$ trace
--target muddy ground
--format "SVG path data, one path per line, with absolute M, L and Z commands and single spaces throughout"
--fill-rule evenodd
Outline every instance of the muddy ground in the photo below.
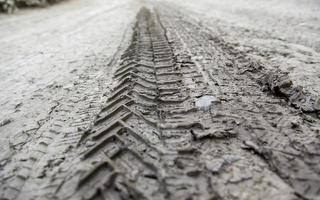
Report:
M 280 1 L 238 0 L 161 1 L 105 0 L 71 0 L 49 8 L 20 10 L 12 15 L 0 14 L 0 199 L 180 199 L 287 199 L 320 199 L 320 68 L 320 3 L 315 0 L 284 0 Z

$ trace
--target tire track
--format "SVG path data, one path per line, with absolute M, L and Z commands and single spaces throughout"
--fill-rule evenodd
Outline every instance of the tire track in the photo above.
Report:
M 168 164 L 173 163 L 178 149 L 190 144 L 191 135 L 188 128 L 203 129 L 203 124 L 196 119 L 192 121 L 184 115 L 189 112 L 185 109 L 192 104 L 193 93 L 187 90 L 191 87 L 204 85 L 200 80 L 201 76 L 189 66 L 175 65 L 172 52 L 163 30 L 153 14 L 148 9 L 142 9 L 137 17 L 137 22 L 131 44 L 122 56 L 122 63 L 115 73 L 115 77 L 118 83 L 108 99 L 108 103 L 103 109 L 96 121 L 93 129 L 88 137 L 94 146 L 84 153 L 82 158 L 86 163 L 96 159 L 100 160 L 94 167 L 83 175 L 78 184 L 78 196 L 85 194 L 90 199 L 98 196 L 113 199 L 119 198 L 154 199 L 180 198 L 187 195 L 186 191 L 194 190 L 196 185 L 206 184 L 205 176 L 196 181 L 184 175 L 184 171 L 180 170 L 173 165 L 172 169 L 181 171 L 163 172 Z M 187 87 L 185 81 L 189 81 Z M 208 191 L 202 191 L 204 195 Z M 178 188 L 183 191 L 177 192 Z M 162 158 L 166 158 L 165 163 Z
M 56 118 L 43 127 L 44 135 L 34 141 L 35 147 L 46 148 L 29 166 L 27 170 L 21 169 L 18 176 L 7 177 L 4 186 L 10 182 L 16 187 L 16 180 L 23 177 L 23 185 L 5 194 L 7 198 L 34 199 L 188 199 L 291 199 L 319 199 L 319 146 L 318 134 L 320 129 L 318 119 L 306 115 L 289 106 L 281 99 L 264 93 L 253 77 L 244 72 L 236 58 L 239 55 L 219 40 L 210 40 L 212 34 L 192 20 L 188 20 L 175 9 L 162 4 L 155 4 L 156 10 L 152 7 L 142 8 L 138 14 L 129 45 L 118 59 L 118 53 L 111 61 L 111 65 L 118 65 L 114 73 L 113 87 L 111 91 L 106 89 L 108 82 L 101 77 L 91 77 L 92 81 L 89 85 L 95 85 L 95 78 L 99 79 L 99 90 L 87 92 L 88 86 L 77 86 L 77 95 L 60 108 L 61 113 L 52 112 Z M 81 130 L 65 132 L 61 138 L 58 134 L 66 116 L 76 107 L 77 118 L 70 119 L 70 127 L 82 127 Z M 92 123 L 92 118 L 98 111 L 103 91 L 108 99 Z M 45 137 L 50 134 L 56 137 Z M 37 186 L 42 190 L 36 191 Z M 81 101 L 83 95 L 87 96 Z
M 203 97 L 212 97 L 216 93 L 207 81 L 207 75 L 203 73 L 189 55 L 182 51 L 182 44 L 172 44 L 172 38 L 168 36 L 167 30 L 153 11 L 143 7 L 138 15 L 131 42 L 121 57 L 121 62 L 115 73 L 115 86 L 109 96 L 106 104 L 97 118 L 92 129 L 85 134 L 79 146 L 81 150 L 81 158 L 74 168 L 69 172 L 65 182 L 58 190 L 56 198 L 61 199 L 210 199 L 220 199 L 224 196 L 231 195 L 236 196 L 237 188 L 249 187 L 259 184 L 250 179 L 259 178 L 261 186 L 265 186 L 271 183 L 278 187 L 272 191 L 273 195 L 279 194 L 285 199 L 293 199 L 290 189 L 268 169 L 256 165 L 264 162 L 240 147 L 241 142 L 236 137 L 237 122 L 231 115 L 217 118 L 205 108 L 196 108 L 196 102 Z M 248 170 L 242 167 L 245 162 L 250 168 L 259 168 L 260 172 L 249 174 Z M 243 173 L 240 178 L 238 174 L 224 177 L 231 168 Z M 269 193 L 271 191 L 260 188 L 258 195 Z M 219 106 L 219 99 L 209 103 L 214 107 Z M 222 189 L 228 180 L 233 185 L 226 189 Z M 224 172 L 220 180 L 216 178 L 219 171 Z M 226 141 L 232 141 L 236 145 L 230 144 L 226 148 Z M 215 161 L 221 161 L 221 166 L 217 168 Z M 261 171 L 271 180 L 261 176 Z
M 0 198 L 11 199 L 32 199 L 44 195 L 47 191 L 52 192 L 52 185 L 49 189 L 44 187 L 51 181 L 52 175 L 60 166 L 69 159 L 68 156 L 76 146 L 82 135 L 81 133 L 87 128 L 100 110 L 102 93 L 105 89 L 106 80 L 102 80 L 101 72 L 93 73 L 94 68 L 90 68 L 89 72 L 85 75 L 81 74 L 75 83 L 67 87 L 61 89 L 53 85 L 39 91 L 39 98 L 43 98 L 44 91 L 52 95 L 56 95 L 63 98 L 57 100 L 57 104 L 52 107 L 45 120 L 41 120 L 41 125 L 36 131 L 32 132 L 27 139 L 27 143 L 19 149 L 17 148 L 7 164 L 2 167 L 0 175 L 1 179 L 0 194 Z M 88 58 L 75 64 L 88 65 L 92 63 L 91 59 Z M 94 58 L 96 67 L 100 67 L 97 64 L 106 62 L 107 58 L 100 57 L 100 61 Z M 100 86 L 100 90 L 88 90 L 88 88 L 96 88 Z
M 165 6 L 161 10 L 160 14 L 167 27 L 172 30 L 171 33 L 178 33 L 172 38 L 180 38 L 191 51 L 191 56 L 200 63 L 218 89 L 219 93 L 219 98 L 223 101 L 220 108 L 215 108 L 214 112 L 217 117 L 228 114 L 237 118 L 243 119 L 240 126 L 244 129 L 233 130 L 239 133 L 238 138 L 244 142 L 248 149 L 251 149 L 261 156 L 269 165 L 270 169 L 274 171 L 285 181 L 290 184 L 297 194 L 302 197 L 308 199 L 319 199 L 320 193 L 320 176 L 319 172 L 320 167 L 318 163 L 320 142 L 318 138 L 319 128 L 319 120 L 308 115 L 303 114 L 297 110 L 288 106 L 279 98 L 275 98 L 261 91 L 260 87 L 253 78 L 258 75 L 244 74 L 242 66 L 236 59 L 239 54 L 221 40 L 217 39 L 209 39 L 214 38 L 209 32 L 190 20 L 186 21 L 176 11 Z

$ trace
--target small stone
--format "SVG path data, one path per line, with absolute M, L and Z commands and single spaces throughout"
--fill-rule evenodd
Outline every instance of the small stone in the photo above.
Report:
M 231 164 L 240 160 L 242 158 L 240 156 L 234 155 L 224 155 L 223 158 L 228 164 Z
M 225 162 L 225 160 L 223 159 L 218 158 L 220 159 L 215 159 L 206 161 L 206 168 L 212 172 L 214 173 L 218 173 L 221 169 L 223 165 Z
M 88 140 L 87 142 L 86 140 L 85 147 L 91 147 L 95 145 L 95 142 L 90 140 Z
M 195 103 L 195 106 L 199 108 L 200 110 L 207 111 L 209 110 L 213 102 L 220 102 L 216 97 L 212 96 L 203 96 L 199 98 L 198 98 Z

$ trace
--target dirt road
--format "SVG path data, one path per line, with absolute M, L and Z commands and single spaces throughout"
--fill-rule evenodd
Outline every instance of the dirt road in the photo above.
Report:
M 320 98 L 319 11 L 320 5 L 315 1 L 267 1 L 204 1 L 165 1 L 95 0 L 91 1 L 73 0 L 45 9 L 25 10 L 11 16 L 0 16 L 0 111 L 0 199 L 166 199 L 244 199 L 320 199 L 320 125 L 319 121 Z

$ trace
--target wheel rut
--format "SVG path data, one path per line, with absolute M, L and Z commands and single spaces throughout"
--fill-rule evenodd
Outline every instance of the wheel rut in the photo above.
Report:
M 212 75 L 208 74 L 199 63 L 192 58 L 183 36 L 175 35 L 171 25 L 152 9 L 142 8 L 138 14 L 132 37 L 127 49 L 123 53 L 114 75 L 114 87 L 108 96 L 106 104 L 102 109 L 90 131 L 85 133 L 79 145 L 80 158 L 75 168 L 71 168 L 69 174 L 56 192 L 56 198 L 61 199 L 215 199 L 222 199 L 228 195 L 232 200 L 238 198 L 239 188 L 249 188 L 248 193 L 253 194 L 252 199 L 263 196 L 278 195 L 285 199 L 292 199 L 296 198 L 292 189 L 271 170 L 263 160 L 243 147 L 243 140 L 239 136 L 239 132 L 246 132 L 246 127 L 242 125 L 245 119 L 236 115 L 237 110 L 224 114 L 224 101 L 211 79 Z M 239 199 L 249 199 L 246 194 Z M 270 184 L 276 187 L 265 189 Z
M 115 73 L 116 86 L 111 93 L 105 106 L 97 118 L 95 124 L 83 139 L 83 143 L 90 143 L 90 147 L 82 155 L 83 162 L 95 163 L 92 168 L 83 175 L 77 185 L 76 198 L 83 197 L 90 199 L 101 198 L 122 199 L 183 199 L 191 195 L 213 197 L 216 193 L 209 187 L 207 177 L 197 173 L 197 154 L 187 153 L 194 151 L 192 147 L 193 138 L 192 133 L 206 130 L 205 122 L 196 117 L 197 110 L 194 105 L 194 99 L 204 91 L 207 86 L 191 60 L 185 59 L 177 63 L 164 31 L 155 15 L 144 7 L 139 13 L 130 45 L 121 57 L 121 63 Z M 181 162 L 187 162 L 190 170 L 186 175 L 186 170 L 176 163 Z
M 312 134 L 307 135 L 307 131 L 312 131 L 312 123 L 307 124 L 301 115 L 296 113 L 293 109 L 285 107 L 281 99 L 271 97 L 260 90 L 259 85 L 244 74 L 240 74 L 236 64 L 232 67 L 224 63 L 233 62 L 225 50 L 214 44 L 206 41 L 208 33 L 198 32 L 197 25 L 187 22 L 159 6 L 158 10 L 142 8 L 138 14 L 130 43 L 121 56 L 118 67 L 114 74 L 114 87 L 108 95 L 108 100 L 97 117 L 91 129 L 84 134 L 79 145 L 79 159 L 76 163 L 77 167 L 68 169 L 69 173 L 57 189 L 55 197 L 61 199 L 222 199 L 227 197 L 231 199 L 254 199 L 265 197 L 277 196 L 283 199 L 300 199 L 296 194 L 309 198 L 317 197 L 317 179 L 309 179 L 307 175 L 318 176 L 317 166 L 309 163 L 317 156 L 305 151 L 299 151 L 292 145 L 304 138 L 315 141 Z M 287 127 L 298 119 L 299 127 Z M 239 194 L 240 188 L 246 188 L 247 194 Z M 316 144 L 308 146 L 316 149 Z M 300 174 L 304 178 L 296 178 Z

